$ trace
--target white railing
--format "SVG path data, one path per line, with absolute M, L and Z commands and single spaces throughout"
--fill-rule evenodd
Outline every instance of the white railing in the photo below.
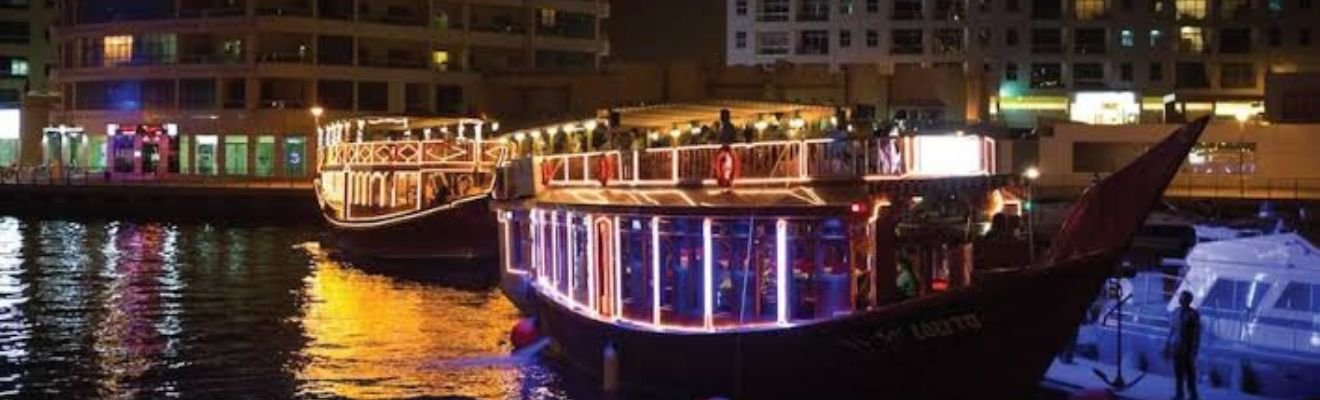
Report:
M 729 148 L 737 164 L 734 185 L 762 185 L 787 184 L 821 180 L 876 180 L 897 179 L 922 172 L 914 162 L 917 148 L 911 138 L 845 139 L 812 139 L 730 144 Z M 544 182 L 550 187 L 600 186 L 604 180 L 610 186 L 646 186 L 709 185 L 717 183 L 714 164 L 723 146 L 713 144 L 631 150 L 547 155 L 537 157 L 536 164 Z M 969 171 L 968 175 L 995 173 L 993 158 L 982 154 L 972 155 L 981 158 L 979 171 Z M 983 146 L 994 147 L 991 139 L 981 138 Z M 609 179 L 601 179 L 607 168 Z M 947 157 L 959 157 L 951 153 Z
M 501 141 L 478 141 L 461 139 L 456 141 L 442 140 L 414 141 L 387 141 L 331 144 L 325 147 L 316 188 L 322 203 L 334 211 L 334 219 L 341 223 L 374 222 L 405 218 L 414 213 L 440 208 L 489 193 L 493 184 L 496 167 L 505 161 L 507 148 Z
M 1165 193 L 1167 197 L 1190 198 L 1212 198 L 1258 200 L 1311 200 L 1320 199 L 1320 178 L 1265 177 L 1248 175 L 1212 175 L 1181 173 L 1173 179 Z M 1079 194 L 1096 178 L 1089 174 L 1044 174 L 1036 182 L 1038 195 L 1057 197 L 1072 197 Z
M 496 141 L 479 142 L 470 140 L 449 141 L 445 140 L 428 140 L 424 141 L 388 141 L 332 144 L 324 147 L 323 168 L 332 169 L 346 167 L 354 168 L 391 167 L 439 168 L 461 168 L 474 169 L 478 164 L 485 169 L 494 168 L 502 160 L 506 147 L 503 143 Z

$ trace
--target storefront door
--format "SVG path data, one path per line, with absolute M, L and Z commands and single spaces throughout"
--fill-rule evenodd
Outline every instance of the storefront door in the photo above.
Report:
M 131 135 L 116 135 L 111 139 L 110 146 L 110 154 L 113 173 L 130 174 L 135 172 L 135 147 L 136 137 Z

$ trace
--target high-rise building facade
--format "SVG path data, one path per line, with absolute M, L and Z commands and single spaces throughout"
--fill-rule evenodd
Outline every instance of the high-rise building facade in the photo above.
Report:
M 51 90 L 47 78 L 57 59 L 57 53 L 48 29 L 58 16 L 58 3 L 54 0 L 0 0 L 0 167 L 17 164 L 21 153 L 20 138 L 24 130 L 39 132 L 41 127 L 25 127 L 32 124 L 45 124 L 44 117 L 22 123 L 25 104 L 35 104 L 38 109 L 46 110 L 40 105 L 49 101 L 42 101 Z
M 1252 118 L 1261 113 L 1267 75 L 1320 71 L 1320 5 L 1310 0 L 728 0 L 727 57 L 729 65 L 752 65 L 782 62 L 827 65 L 835 68 L 866 64 L 887 72 L 910 67 L 957 68 L 981 87 L 975 99 L 985 115 L 1014 124 L 1029 125 L 1041 117 L 1109 124 L 1186 118 L 1208 113 L 1228 118 Z
M 63 105 L 53 120 L 65 126 L 45 133 L 46 163 L 106 170 L 126 178 L 148 178 L 175 174 L 271 177 L 306 177 L 315 163 L 316 122 L 363 114 L 471 114 L 483 111 L 479 87 L 483 72 L 535 70 L 592 70 L 609 49 L 601 31 L 601 20 L 609 16 L 608 2 L 601 0 L 72 0 L 65 3 L 56 33 L 62 65 L 54 74 Z

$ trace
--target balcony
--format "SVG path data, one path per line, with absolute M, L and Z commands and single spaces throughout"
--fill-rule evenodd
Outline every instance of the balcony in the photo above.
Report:
M 255 13 L 259 16 L 277 16 L 300 17 L 313 17 L 313 7 L 309 0 L 266 0 L 257 6 Z
M 472 6 L 471 11 L 471 31 L 507 34 L 525 34 L 529 31 L 530 17 L 525 11 L 515 7 L 506 7 L 488 6 L 484 7 Z
M 429 69 L 428 47 L 424 44 L 408 42 L 377 40 L 364 40 L 359 43 L 358 54 L 358 65 L 370 67 L 408 69 Z
M 311 50 L 311 35 L 264 35 L 258 40 L 257 61 L 263 63 L 283 63 L 306 64 L 312 63 L 315 57 Z
M 732 183 L 737 186 L 757 186 L 790 184 L 824 180 L 861 181 L 895 180 L 910 176 L 976 176 L 994 173 L 993 160 L 986 159 L 985 154 L 994 154 L 994 143 L 992 139 L 970 136 L 955 139 L 945 136 L 910 136 L 912 137 L 844 140 L 826 139 L 787 140 L 732 144 L 730 148 L 737 166 L 738 176 Z M 636 151 L 610 151 L 587 153 L 538 156 L 549 187 L 599 187 L 600 183 L 598 165 L 616 165 L 615 180 L 611 185 L 641 187 L 670 187 L 694 185 L 715 186 L 717 182 L 712 173 L 722 145 L 688 145 L 690 146 L 652 148 Z M 955 171 L 944 166 L 918 162 L 921 154 L 934 155 L 938 146 L 944 146 L 954 140 L 966 142 L 967 146 L 958 146 L 960 150 L 969 150 L 962 169 Z M 601 158 L 608 158 L 610 163 L 601 163 Z
M 394 25 L 417 26 L 425 26 L 429 23 L 426 18 L 427 12 L 426 5 L 420 2 L 393 0 L 384 0 L 380 1 L 364 2 L 359 3 L 359 12 L 358 17 L 360 21 L 371 22 Z
M 227 1 L 213 0 L 185 0 L 180 2 L 180 8 L 177 15 L 181 18 L 215 18 L 238 17 L 244 16 L 246 12 L 246 2 L 242 0 L 238 0 L 229 5 Z

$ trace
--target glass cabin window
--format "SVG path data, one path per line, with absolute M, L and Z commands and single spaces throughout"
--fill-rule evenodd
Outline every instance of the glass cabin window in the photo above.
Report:
M 1236 311 L 1245 311 L 1252 310 L 1259 306 L 1261 300 L 1270 287 L 1269 283 L 1254 281 L 1242 281 L 1222 279 L 1215 282 L 1201 305 L 1205 308 Z
M 1274 308 L 1293 311 L 1310 312 L 1320 312 L 1320 290 L 1317 290 L 1316 285 L 1298 282 L 1291 282 L 1285 288 L 1283 292 L 1275 302 Z

